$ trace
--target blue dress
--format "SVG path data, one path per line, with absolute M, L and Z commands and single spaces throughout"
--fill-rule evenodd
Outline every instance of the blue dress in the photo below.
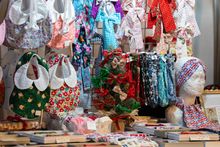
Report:
M 114 13 L 110 15 L 106 14 L 102 9 L 100 9 L 96 18 L 96 21 L 103 22 L 103 30 L 104 46 L 104 50 L 112 50 L 117 48 L 118 47 L 118 43 L 115 36 L 114 25 L 116 24 L 120 24 L 121 22 L 121 18 L 120 13 Z

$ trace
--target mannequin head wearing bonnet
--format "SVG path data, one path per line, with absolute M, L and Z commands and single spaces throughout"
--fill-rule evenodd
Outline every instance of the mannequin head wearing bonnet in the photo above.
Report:
M 176 63 L 175 62 L 176 79 L 177 91 L 179 100 L 182 100 L 183 104 L 187 106 L 194 105 L 196 96 L 200 96 L 202 93 L 205 85 L 206 73 L 206 67 L 201 60 L 195 57 L 184 57 L 179 59 L 178 59 Z M 173 105 L 169 107 L 168 107 L 166 111 L 166 115 L 167 121 L 173 123 L 181 125 L 184 125 L 183 120 L 183 112 L 177 107 Z

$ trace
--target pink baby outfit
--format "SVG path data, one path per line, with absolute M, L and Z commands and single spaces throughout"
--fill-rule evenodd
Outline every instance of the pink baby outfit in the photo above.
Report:
M 63 49 L 70 46 L 74 41 L 75 37 L 75 11 L 72 2 L 72 0 L 48 0 L 47 3 L 52 17 L 53 27 L 52 40 L 51 38 L 50 42 L 46 45 L 52 48 L 59 49 Z

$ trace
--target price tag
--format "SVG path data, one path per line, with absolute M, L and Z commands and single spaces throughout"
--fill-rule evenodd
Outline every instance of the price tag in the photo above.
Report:
M 195 135 L 197 136 L 192 135 L 191 137 L 190 135 L 190 139 L 191 141 L 204 140 L 210 140 L 210 137 L 207 135 L 203 135 L 199 136 Z
M 87 128 L 90 130 L 96 130 L 96 125 L 95 121 L 90 121 L 88 122 L 87 123 Z
M 70 142 L 70 140 L 69 136 L 64 136 L 60 137 L 57 137 L 56 139 L 56 143 L 63 143 Z

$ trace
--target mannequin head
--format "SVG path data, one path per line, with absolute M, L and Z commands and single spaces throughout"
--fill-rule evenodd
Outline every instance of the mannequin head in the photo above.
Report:
M 206 72 L 206 68 L 205 66 L 200 59 L 193 57 L 185 57 L 177 60 L 177 61 L 175 64 L 176 76 L 177 82 L 177 86 L 179 91 L 179 95 L 180 97 L 184 95 L 190 96 L 193 97 L 201 95 L 203 91 L 205 83 Z
M 185 106 L 186 105 L 193 105 L 195 102 L 195 97 L 201 95 L 203 91 L 205 83 L 205 78 L 206 68 L 205 66 L 200 59 L 193 57 L 185 57 L 178 59 L 176 63 L 175 62 L 176 78 L 177 89 L 179 93 L 179 97 L 183 100 Z M 181 109 L 174 105 L 172 105 L 166 109 L 166 118 L 168 122 L 176 124 L 183 126 L 185 126 L 183 118 L 183 113 Z

